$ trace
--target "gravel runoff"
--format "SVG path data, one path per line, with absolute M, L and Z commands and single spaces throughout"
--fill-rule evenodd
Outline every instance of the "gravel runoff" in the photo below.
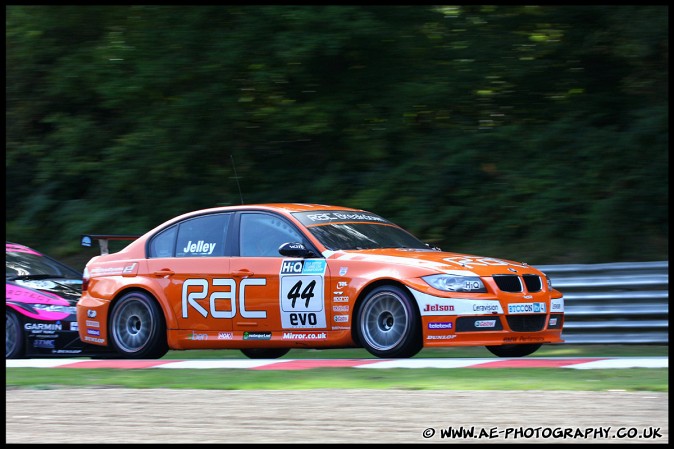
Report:
M 88 388 L 46 390 L 6 389 L 6 443 L 308 443 L 558 443 L 668 443 L 668 393 L 611 391 L 593 392 L 561 391 L 480 391 L 319 389 L 315 390 L 206 390 Z M 484 431 L 482 439 L 443 435 L 450 427 L 455 431 Z M 565 431 L 568 437 L 554 437 Z

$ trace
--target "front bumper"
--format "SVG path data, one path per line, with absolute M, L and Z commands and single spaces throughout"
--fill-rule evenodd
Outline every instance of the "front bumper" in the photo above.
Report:
M 421 316 L 424 346 L 471 346 L 482 345 L 486 346 L 512 344 L 563 343 L 562 332 L 564 321 L 564 298 L 550 299 L 548 295 L 537 295 L 515 301 L 493 297 L 480 299 L 442 297 L 436 296 L 410 289 L 416 300 Z
M 474 316 L 422 316 L 424 346 L 471 346 L 482 345 L 486 346 L 510 344 L 553 343 L 560 343 L 564 341 L 561 337 L 564 315 L 560 313 L 552 314 L 528 315 L 506 315 L 502 314 Z

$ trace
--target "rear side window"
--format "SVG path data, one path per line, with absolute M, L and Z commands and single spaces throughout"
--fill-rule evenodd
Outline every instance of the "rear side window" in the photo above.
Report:
M 225 240 L 230 218 L 230 214 L 217 214 L 198 217 L 182 222 L 179 226 L 176 249 L 176 257 L 213 257 L 225 255 Z
M 150 249 L 149 253 L 151 258 L 155 258 L 172 257 L 175 245 L 175 240 L 177 232 L 177 226 L 174 226 L 163 231 L 155 236 L 150 243 Z
M 230 220 L 232 214 L 211 214 L 186 220 L 156 235 L 150 244 L 150 257 L 216 257 L 225 255 L 225 242 Z

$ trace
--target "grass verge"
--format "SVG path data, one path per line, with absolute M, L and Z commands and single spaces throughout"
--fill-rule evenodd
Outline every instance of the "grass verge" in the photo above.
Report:
M 178 370 L 158 369 L 127 370 L 109 369 L 45 369 L 13 368 L 6 371 L 6 388 L 54 389 L 67 387 L 88 388 L 158 388 L 181 389 L 248 390 L 359 389 L 452 390 L 548 390 L 603 391 L 607 390 L 668 392 L 668 369 L 645 369 L 639 368 L 586 370 L 539 368 L 474 369 L 467 368 L 449 369 L 386 369 L 322 368 L 300 371 L 287 371 L 231 369 L 182 369 Z
M 269 390 L 336 389 L 364 388 L 369 389 L 448 390 L 549 390 L 602 391 L 611 390 L 668 392 L 668 369 L 645 369 L 641 368 L 584 370 L 565 368 L 521 368 L 483 369 L 465 368 L 443 369 L 376 369 L 348 368 L 319 368 L 302 371 L 290 371 L 231 369 L 143 369 L 129 370 L 107 369 L 18 368 L 6 368 L 6 388 L 52 389 L 57 388 L 156 388 L 242 390 L 254 389 Z M 542 348 L 531 357 L 640 357 L 668 355 L 668 345 L 550 345 Z M 293 350 L 283 359 L 320 358 L 374 358 L 362 349 L 342 349 L 338 350 Z M 415 358 L 431 358 L 496 357 L 483 348 L 453 348 L 449 349 L 425 349 Z M 212 351 L 171 351 L 163 358 L 172 359 L 220 359 L 245 358 L 239 351 L 229 350 Z

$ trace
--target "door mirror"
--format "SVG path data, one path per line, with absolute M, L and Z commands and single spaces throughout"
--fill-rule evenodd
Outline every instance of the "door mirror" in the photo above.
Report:
M 278 251 L 282 256 L 289 257 L 298 258 L 317 257 L 317 255 L 311 250 L 305 247 L 302 243 L 298 242 L 288 242 L 281 245 Z

